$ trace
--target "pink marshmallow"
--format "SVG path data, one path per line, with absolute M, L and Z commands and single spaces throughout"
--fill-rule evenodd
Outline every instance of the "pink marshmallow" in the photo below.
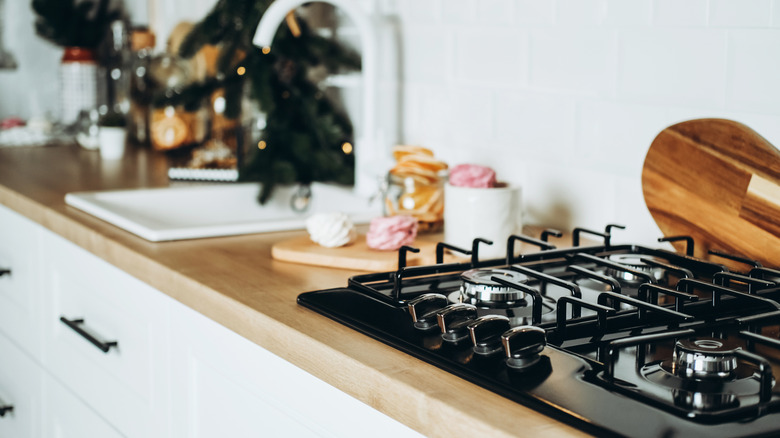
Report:
M 496 186 L 496 173 L 489 167 L 471 164 L 461 164 L 455 166 L 450 169 L 449 179 L 449 183 L 454 186 L 476 188 L 490 188 Z
M 416 218 L 409 216 L 392 216 L 390 217 L 379 217 L 372 219 L 366 238 L 368 246 L 373 249 L 382 250 L 398 250 L 401 246 L 413 243 L 416 237 L 418 228 L 418 222 Z

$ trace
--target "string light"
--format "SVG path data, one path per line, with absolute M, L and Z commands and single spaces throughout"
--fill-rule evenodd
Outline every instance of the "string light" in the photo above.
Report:
M 262 140 L 258 142 L 258 149 L 262 150 L 266 149 L 267 145 L 265 141 Z
M 342 150 L 345 154 L 349 154 L 352 152 L 353 148 L 352 144 L 348 142 L 344 142 L 342 145 Z
M 240 76 L 244 75 L 246 71 L 246 70 L 244 66 L 239 66 L 237 69 L 237 74 Z
M 272 49 L 268 46 L 266 46 L 262 48 L 262 53 L 265 54 L 269 54 L 271 50 Z

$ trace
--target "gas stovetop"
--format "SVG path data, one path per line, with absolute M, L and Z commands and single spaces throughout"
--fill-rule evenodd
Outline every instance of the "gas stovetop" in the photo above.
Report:
M 780 434 L 780 392 L 774 377 L 780 375 L 780 271 L 734 255 L 713 253 L 745 267 L 733 271 L 722 265 L 671 252 L 634 245 L 611 245 L 610 225 L 603 233 L 575 228 L 573 249 L 557 249 L 547 242 L 548 232 L 540 240 L 524 236 L 510 236 L 506 259 L 480 261 L 478 247 L 488 242 L 477 238 L 470 251 L 439 243 L 435 266 L 405 267 L 406 252 L 416 249 L 405 247 L 400 250 L 398 271 L 352 276 L 347 287 L 304 293 L 297 302 L 370 336 L 494 392 L 594 434 L 638 436 L 732 436 Z M 541 252 L 516 256 L 513 250 L 516 240 L 540 245 Z M 603 236 L 604 245 L 578 247 L 582 231 Z M 445 249 L 471 256 L 467 263 L 442 263 Z M 693 239 L 680 237 L 687 241 L 688 253 L 693 254 Z

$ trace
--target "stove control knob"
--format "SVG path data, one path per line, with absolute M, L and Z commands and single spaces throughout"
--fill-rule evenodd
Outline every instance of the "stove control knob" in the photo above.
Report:
M 544 329 L 534 326 L 527 325 L 512 328 L 501 335 L 501 339 L 504 349 L 506 357 L 505 361 L 508 367 L 513 370 L 520 371 L 526 370 L 536 364 L 540 359 L 539 353 L 542 352 L 546 345 L 546 333 Z
M 438 322 L 436 312 L 437 311 L 447 306 L 449 302 L 443 294 L 428 293 L 415 297 L 407 302 L 408 309 L 414 323 L 414 327 L 420 330 L 426 331 L 438 328 Z
M 473 345 L 474 353 L 483 356 L 493 355 L 502 351 L 501 335 L 511 327 L 509 318 L 501 315 L 487 315 L 478 318 L 468 324 L 467 328 Z
M 438 325 L 441 330 L 443 340 L 452 343 L 458 343 L 469 338 L 468 324 L 477 318 L 477 309 L 474 305 L 463 303 L 455 303 L 447 306 L 437 312 L 437 317 Z

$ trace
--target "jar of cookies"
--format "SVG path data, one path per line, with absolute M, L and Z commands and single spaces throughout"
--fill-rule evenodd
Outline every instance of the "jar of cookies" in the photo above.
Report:
M 443 228 L 444 206 L 444 185 L 447 179 L 447 164 L 435 158 L 431 150 L 418 146 L 395 146 L 393 153 L 397 163 L 388 173 L 384 193 L 384 212 L 386 216 L 400 215 L 416 217 L 419 224 L 419 232 L 438 232 Z

